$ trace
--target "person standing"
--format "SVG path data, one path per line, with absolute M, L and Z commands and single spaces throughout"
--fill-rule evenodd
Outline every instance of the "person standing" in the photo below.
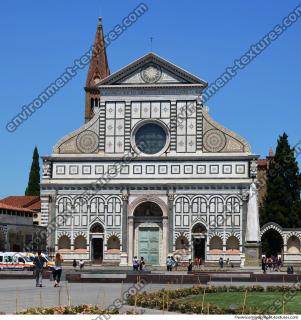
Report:
M 84 261 L 81 259 L 80 258 L 79 265 L 80 271 L 82 271 L 84 267 Z
M 266 257 L 262 257 L 262 270 L 265 275 L 266 272 L 266 268 L 267 270 L 266 265 Z
M 41 255 L 41 251 L 39 250 L 33 261 L 35 273 L 36 283 L 36 287 L 42 287 L 43 274 L 43 270 L 47 263 L 47 260 Z
M 134 255 L 133 262 L 133 271 L 138 271 L 139 266 L 139 262 L 136 255 L 135 257 Z
M 61 253 L 57 253 L 55 257 L 55 264 L 53 270 L 54 287 L 59 287 L 62 271 L 62 265 L 63 259 L 60 254 Z
M 189 263 L 187 268 L 188 272 L 191 272 L 193 268 L 193 264 L 191 259 L 189 259 Z
M 168 256 L 166 261 L 167 271 L 172 271 L 172 268 L 173 262 L 170 256 Z
M 75 258 L 73 261 L 73 267 L 75 270 L 77 266 L 77 262 Z
M 219 261 L 220 268 L 224 268 L 223 267 L 224 262 L 222 256 L 221 258 L 220 256 Z
M 144 257 L 141 257 L 140 259 L 139 266 L 139 270 L 142 271 L 144 269 L 145 261 L 144 262 Z

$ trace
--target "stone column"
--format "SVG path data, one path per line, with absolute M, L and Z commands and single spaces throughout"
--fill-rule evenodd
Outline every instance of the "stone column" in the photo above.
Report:
M 173 234 L 173 230 L 174 226 L 173 225 L 174 217 L 173 208 L 174 194 L 173 192 L 169 192 L 168 195 L 168 220 L 169 228 L 168 226 L 169 231 L 168 244 L 168 253 L 174 251 Z
M 133 257 L 134 241 L 134 218 L 133 216 L 129 216 L 128 219 L 128 264 L 131 265 Z
M 124 266 L 128 265 L 128 253 L 127 255 L 128 249 L 128 201 L 128 194 L 127 190 L 124 190 L 122 194 L 123 205 L 122 224 L 122 245 L 120 257 L 120 266 Z
M 123 206 L 122 226 L 122 252 L 125 253 L 127 252 L 127 239 L 128 235 L 127 234 L 128 216 L 128 193 L 125 189 L 122 194 Z
M 164 263 L 169 252 L 168 234 L 169 232 L 168 228 L 169 228 L 168 222 L 168 218 L 167 216 L 163 216 L 163 221 L 162 219 L 163 226 L 162 230 L 163 234 L 162 239 L 162 263 Z

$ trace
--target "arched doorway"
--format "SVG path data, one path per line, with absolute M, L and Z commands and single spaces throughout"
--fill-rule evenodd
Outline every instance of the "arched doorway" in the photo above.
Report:
M 267 257 L 280 255 L 283 251 L 283 239 L 280 233 L 276 230 L 272 228 L 264 232 L 261 238 L 262 246 L 262 253 L 266 255 Z
M 143 257 L 148 265 L 160 265 L 160 253 L 162 246 L 162 220 L 163 214 L 161 209 L 159 205 L 153 202 L 148 201 L 140 204 L 134 211 L 135 235 L 135 244 L 134 256 Z
M 206 227 L 202 224 L 198 223 L 193 226 L 191 233 L 192 237 L 193 251 L 193 259 L 198 258 L 204 261 L 206 257 L 206 239 L 207 231 Z
M 91 260 L 95 263 L 101 263 L 103 259 L 103 242 L 104 230 L 103 226 L 99 223 L 96 223 L 91 226 L 90 230 L 91 244 L 91 251 L 90 249 L 91 255 Z

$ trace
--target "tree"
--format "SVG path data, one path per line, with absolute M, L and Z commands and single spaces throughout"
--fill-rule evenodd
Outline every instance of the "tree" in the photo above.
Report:
M 267 190 L 263 205 L 260 211 L 260 221 L 262 225 L 268 222 L 275 222 L 285 228 L 291 228 L 301 227 L 301 203 L 300 199 L 301 183 L 301 178 L 298 166 L 294 152 L 294 148 L 291 148 L 288 141 L 288 137 L 285 132 L 283 135 L 279 137 L 275 155 L 269 166 L 267 173 Z
M 39 159 L 39 155 L 37 147 L 35 147 L 33 152 L 32 163 L 30 171 L 28 184 L 24 194 L 27 196 L 39 196 L 40 194 L 40 170 Z

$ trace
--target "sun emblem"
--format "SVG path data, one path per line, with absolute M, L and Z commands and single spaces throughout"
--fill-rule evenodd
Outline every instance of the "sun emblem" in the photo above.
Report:
M 141 70 L 141 77 L 145 83 L 153 83 L 158 82 L 161 77 L 161 70 L 159 67 L 152 65 L 150 65 Z

